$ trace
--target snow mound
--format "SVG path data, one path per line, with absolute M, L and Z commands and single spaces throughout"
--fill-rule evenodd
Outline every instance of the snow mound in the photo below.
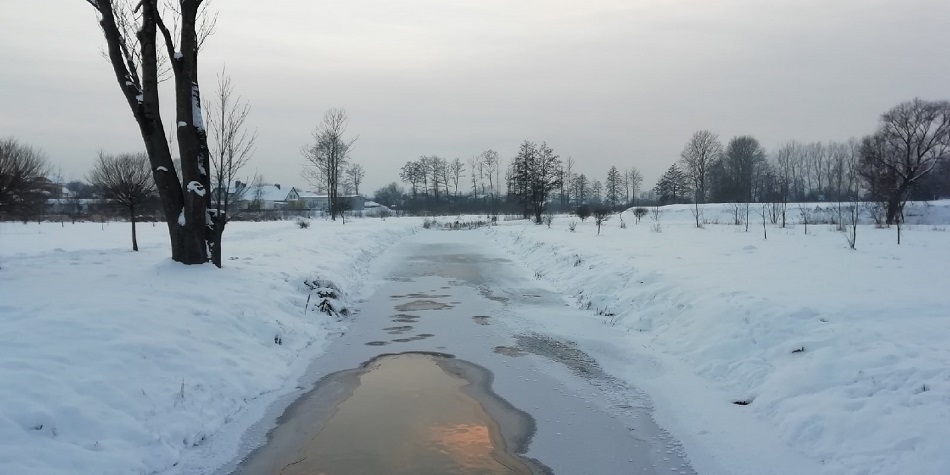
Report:
M 672 431 L 683 440 L 687 451 L 701 452 L 710 440 L 731 433 L 726 426 L 747 419 L 759 420 L 786 444 L 824 465 L 828 474 L 901 473 L 950 474 L 950 422 L 950 304 L 945 295 L 950 276 L 950 234 L 935 226 L 908 226 L 898 247 L 895 230 L 860 226 L 856 251 L 849 250 L 844 236 L 825 225 L 783 229 L 769 225 L 766 241 L 759 223 L 746 233 L 741 226 L 709 225 L 703 230 L 690 226 L 693 217 L 687 206 L 665 207 L 659 232 L 652 231 L 649 216 L 636 225 L 631 212 L 624 213 L 627 229 L 621 229 L 617 218 L 610 220 L 599 237 L 590 219 L 569 233 L 567 223 L 574 218 L 558 217 L 553 228 L 507 222 L 486 232 L 545 281 L 590 311 L 592 325 L 604 324 L 626 334 L 630 350 L 654 361 L 670 360 L 705 383 L 690 388 L 691 395 L 656 385 L 650 389 L 658 407 L 685 407 L 696 399 L 705 399 L 713 411 L 732 414 L 716 427 L 713 420 L 676 419 Z M 752 457 L 741 450 L 748 446 L 740 437 L 723 445 L 734 447 L 733 458 Z M 646 377 L 642 374 L 619 374 L 638 387 Z M 727 454 L 715 454 L 729 474 L 739 470 L 729 467 Z M 750 403 L 736 413 L 739 402 Z M 936 210 L 950 210 L 943 202 Z
M 347 327 L 346 310 L 372 260 L 399 239 L 415 231 L 419 222 L 410 218 L 385 220 L 354 220 L 347 223 L 316 222 L 308 229 L 299 229 L 291 222 L 231 223 L 224 238 L 225 268 L 181 265 L 168 260 L 166 227 L 139 226 L 140 253 L 129 252 L 129 226 L 117 224 L 0 224 L 0 382 L 0 474 L 153 473 L 176 471 L 175 464 L 219 433 L 239 433 L 254 422 L 254 414 L 291 388 L 311 359 L 323 352 L 329 342 Z M 226 462 L 234 453 L 220 453 L 220 463 Z M 333 311 L 320 312 L 320 302 Z

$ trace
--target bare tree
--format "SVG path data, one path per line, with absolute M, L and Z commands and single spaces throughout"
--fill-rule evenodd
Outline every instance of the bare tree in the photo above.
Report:
M 482 163 L 478 156 L 472 156 L 468 161 L 469 168 L 471 171 L 472 195 L 473 200 L 477 198 L 478 192 L 478 182 L 479 178 L 482 174 Z
M 490 149 L 485 151 L 481 155 L 481 162 L 486 176 L 488 180 L 488 195 L 490 200 L 490 204 L 492 215 L 496 214 L 496 198 L 498 190 L 500 186 L 500 161 L 498 152 Z M 485 189 L 483 183 L 483 195 L 485 195 Z
M 847 227 L 845 231 L 847 241 L 851 250 L 856 249 L 856 236 L 860 213 L 860 183 L 858 171 L 859 164 L 858 143 L 853 139 L 848 143 L 849 153 L 845 162 L 847 182 L 847 194 L 851 202 L 848 207 L 848 218 Z
M 785 228 L 787 224 L 787 206 L 794 187 L 796 163 L 798 157 L 802 155 L 802 146 L 794 141 L 785 144 L 779 148 L 776 154 L 776 167 L 779 191 L 779 195 L 781 199 L 780 213 L 781 219 L 781 227 Z
M 628 194 L 627 198 L 629 204 L 635 204 L 638 191 L 640 191 L 643 181 L 642 173 L 635 167 L 632 167 L 625 172 L 626 179 L 624 180 L 628 187 Z
M 154 194 L 156 190 L 148 157 L 145 153 L 132 154 L 110 155 L 100 152 L 97 161 L 87 179 L 94 186 L 102 193 L 103 197 L 112 200 L 126 208 L 130 219 L 132 232 L 132 251 L 138 251 L 136 228 L 136 213 Z
M 107 48 L 107 55 L 119 86 L 140 129 L 169 232 L 173 260 L 187 264 L 207 263 L 220 241 L 219 221 L 208 213 L 210 202 L 210 170 L 207 136 L 203 122 L 198 74 L 198 54 L 202 44 L 214 28 L 214 20 L 205 13 L 203 0 L 181 0 L 169 5 L 162 4 L 157 0 L 86 0 L 97 12 Z M 159 83 L 163 72 L 171 70 L 174 81 L 178 149 L 181 162 L 181 180 L 174 164 L 159 105 Z M 158 34 L 166 48 L 163 54 L 158 51 Z M 170 29 L 166 18 L 172 18 Z
M 611 166 L 606 177 L 606 204 L 609 209 L 616 209 L 620 204 L 620 195 L 622 183 L 621 173 L 619 171 L 615 166 Z
M 304 173 L 304 177 L 314 185 L 321 183 L 326 186 L 328 201 L 328 208 L 332 221 L 343 212 L 343 201 L 339 196 L 341 183 L 340 178 L 349 157 L 355 138 L 348 140 L 344 138 L 348 124 L 348 118 L 344 109 L 330 109 L 325 114 L 322 121 L 312 133 L 313 143 L 303 148 L 302 153 L 309 166 Z
M 365 171 L 363 166 L 359 164 L 354 163 L 347 167 L 345 172 L 348 185 L 352 187 L 354 194 L 359 195 L 359 188 L 365 176 Z
M 0 220 L 6 219 L 13 216 L 25 216 L 43 206 L 46 197 L 42 192 L 41 183 L 50 169 L 48 161 L 40 151 L 11 138 L 0 139 Z
M 812 178 L 811 183 L 816 184 L 809 191 L 815 193 L 815 198 L 820 198 L 825 192 L 825 187 L 827 184 L 824 180 L 828 173 L 827 169 L 829 165 L 828 155 L 829 149 L 820 142 L 816 142 L 808 145 L 806 154 L 807 158 L 808 172 Z
M 562 198 L 562 209 L 565 209 L 570 206 L 572 197 L 573 180 L 574 172 L 573 172 L 575 161 L 572 157 L 568 157 L 563 163 L 561 181 L 562 179 L 561 188 L 563 197 Z
M 914 185 L 924 178 L 942 161 L 950 157 L 950 101 L 927 101 L 916 98 L 911 101 L 900 104 L 882 115 L 880 128 L 875 134 L 865 139 L 861 148 L 861 174 L 873 193 L 877 193 L 886 206 L 886 224 L 894 224 L 899 217 Z
M 707 196 L 707 171 L 712 164 L 723 155 L 723 147 L 717 135 L 707 130 L 701 130 L 694 133 L 683 149 L 681 156 L 685 171 L 693 187 L 695 227 L 700 228 L 701 222 L 700 204 L 705 203 Z
M 253 156 L 257 135 L 257 131 L 248 131 L 247 122 L 251 107 L 240 96 L 235 94 L 230 75 L 223 68 L 218 77 L 217 90 L 213 99 L 207 108 L 210 137 L 209 143 L 210 147 L 209 151 L 212 170 L 212 206 L 219 225 L 213 230 L 220 234 L 215 238 L 219 244 L 212 249 L 211 260 L 214 265 L 222 267 L 221 235 L 234 214 L 236 206 L 248 189 L 247 184 L 238 185 L 237 180 L 239 174 Z
M 461 178 L 465 170 L 465 166 L 463 161 L 459 158 L 455 158 L 449 165 L 449 172 L 454 185 L 456 199 L 459 195 L 459 189 Z

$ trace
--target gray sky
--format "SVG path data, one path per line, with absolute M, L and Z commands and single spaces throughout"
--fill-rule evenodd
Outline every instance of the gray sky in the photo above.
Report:
M 641 168 L 648 187 L 675 160 L 692 132 L 705 127 L 726 140 L 735 135 L 752 134 L 771 150 L 786 140 L 842 140 L 872 132 L 880 112 L 916 96 L 929 99 L 950 99 L 950 2 L 943 0 L 462 0 L 354 0 L 343 2 L 297 0 L 217 0 L 212 4 L 219 12 L 218 28 L 199 61 L 204 94 L 213 92 L 216 74 L 225 63 L 240 94 L 252 104 L 251 124 L 259 130 L 258 150 L 247 173 L 257 170 L 272 182 L 303 186 L 301 148 L 327 108 L 343 107 L 350 116 L 350 132 L 359 135 L 352 157 L 368 169 L 362 191 L 366 194 L 395 179 L 402 164 L 423 154 L 465 159 L 491 147 L 510 159 L 521 140 L 546 141 L 563 157 L 573 156 L 582 172 L 602 180 L 610 166 Z M 108 64 L 99 54 L 104 44 L 92 8 L 83 0 L 34 0 L 5 6 L 0 25 L 0 136 L 12 136 L 44 150 L 67 179 L 83 177 L 99 149 L 114 152 L 141 150 L 141 138 Z M 166 126 L 175 119 L 166 113 Z

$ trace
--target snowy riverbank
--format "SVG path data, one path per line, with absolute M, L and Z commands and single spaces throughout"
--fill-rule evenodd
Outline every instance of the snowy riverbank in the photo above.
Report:
M 950 279 L 950 235 L 943 221 L 947 203 L 938 203 L 932 208 L 937 223 L 905 227 L 902 244 L 897 246 L 895 230 L 859 226 L 857 250 L 849 250 L 845 237 L 827 225 L 779 229 L 769 224 L 767 241 L 755 219 L 748 233 L 738 226 L 712 225 L 696 230 L 687 206 L 667 207 L 660 218 L 660 232 L 653 232 L 649 216 L 637 224 L 629 211 L 623 214 L 628 229 L 621 229 L 617 215 L 606 223 L 600 237 L 591 219 L 568 232 L 569 217 L 555 217 L 553 228 L 509 221 L 485 232 L 550 285 L 590 312 L 589 326 L 612 326 L 627 343 L 622 355 L 597 352 L 600 344 L 575 326 L 572 337 L 614 373 L 653 395 L 660 423 L 680 439 L 700 473 L 751 473 L 757 467 L 770 466 L 773 473 L 801 473 L 791 461 L 773 460 L 760 441 L 772 437 L 831 474 L 897 473 L 938 474 L 950 472 L 950 453 L 945 449 L 950 430 L 950 306 L 945 290 Z
M 128 223 L 41 224 L 0 223 L 0 382 L 0 474 L 153 473 L 170 470 L 188 452 L 217 432 L 240 433 L 268 403 L 294 387 L 295 379 L 347 324 L 319 312 L 304 310 L 309 291 L 303 281 L 322 278 L 340 287 L 344 303 L 364 291 L 362 279 L 372 261 L 396 241 L 419 228 L 419 219 L 355 220 L 342 224 L 315 220 L 309 229 L 298 229 L 294 222 L 231 223 L 224 237 L 225 268 L 189 267 L 170 262 L 164 226 L 139 225 L 140 253 L 130 252 Z M 222 463 L 232 454 L 220 454 Z

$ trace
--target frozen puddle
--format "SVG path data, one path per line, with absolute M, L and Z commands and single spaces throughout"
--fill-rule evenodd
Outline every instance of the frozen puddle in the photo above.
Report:
M 289 407 L 268 437 L 267 443 L 250 454 L 234 473 L 239 474 L 349 474 L 353 473 L 432 474 L 478 473 L 483 474 L 541 474 L 550 471 L 538 462 L 516 455 L 525 452 L 535 429 L 534 419 L 491 392 L 492 373 L 481 367 L 446 355 L 427 353 L 405 353 L 376 357 L 360 368 L 338 372 L 321 380 L 314 389 Z

